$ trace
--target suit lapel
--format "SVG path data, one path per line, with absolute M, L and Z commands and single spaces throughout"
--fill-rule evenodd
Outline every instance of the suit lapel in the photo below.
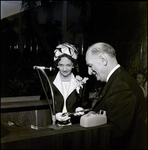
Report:
M 63 90 L 60 76 L 59 72 L 58 72 L 53 82 L 53 83 L 57 88 L 64 97 L 63 93 Z
M 107 91 L 108 84 L 106 82 L 106 84 L 102 90 L 102 91 L 99 96 L 98 101 L 100 101 L 105 95 Z
M 98 103 L 103 99 L 107 92 L 110 86 L 114 80 L 115 77 L 116 79 L 118 73 L 119 75 L 120 71 L 121 73 L 122 67 L 120 67 L 116 70 L 115 71 L 111 76 L 106 84 L 103 89 L 99 96 L 99 97 L 95 104 L 93 108 L 94 108 L 97 103 Z

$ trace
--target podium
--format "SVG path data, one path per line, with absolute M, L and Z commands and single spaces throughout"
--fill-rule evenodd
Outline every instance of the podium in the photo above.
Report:
M 43 129 L 35 130 L 30 128 L 30 121 L 27 122 L 27 126 L 22 123 L 21 127 L 17 126 L 9 126 L 7 122 L 1 122 L 5 125 L 4 126 L 9 132 L 2 137 L 1 138 L 1 149 L 67 149 L 65 148 L 72 149 L 80 149 L 78 148 L 85 149 L 91 149 L 95 148 L 100 149 L 110 149 L 111 137 L 112 139 L 110 125 L 107 124 L 94 127 L 86 128 L 82 127 L 78 124 L 74 124 L 69 126 L 65 126 L 60 130 L 54 130 L 46 127 L 45 125 Z M 18 113 L 20 118 L 25 117 L 27 121 L 28 120 L 30 120 L 26 117 L 30 117 L 31 121 L 35 122 L 30 115 L 30 110 L 33 115 L 35 110 L 38 110 L 38 113 L 43 110 L 43 113 L 47 111 L 50 112 L 48 102 L 43 100 L 37 100 L 39 101 L 29 102 L 21 102 L 5 103 L 1 103 L 1 115 L 7 116 L 9 114 L 10 118 L 12 113 L 14 117 L 17 120 Z M 45 120 L 40 117 L 39 118 L 38 122 L 39 124 L 39 120 Z M 42 114 L 42 118 L 45 114 Z M 48 116 L 47 117 L 49 120 Z
M 34 130 L 30 128 L 13 126 L 14 127 L 8 127 L 7 125 L 7 129 L 11 132 L 9 134 L 2 138 L 1 139 L 1 149 L 81 149 L 110 149 L 111 135 L 110 125 L 107 124 L 105 125 L 95 127 L 87 128 L 82 127 L 78 124 L 73 124 L 75 125 L 65 126 L 60 130 L 55 130 L 47 128 L 46 129 Z

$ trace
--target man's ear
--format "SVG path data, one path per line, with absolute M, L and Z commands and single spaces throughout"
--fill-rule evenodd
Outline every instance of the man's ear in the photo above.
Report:
M 107 66 L 108 62 L 108 60 L 106 56 L 107 55 L 101 54 L 100 53 L 100 57 L 103 65 L 106 66 Z

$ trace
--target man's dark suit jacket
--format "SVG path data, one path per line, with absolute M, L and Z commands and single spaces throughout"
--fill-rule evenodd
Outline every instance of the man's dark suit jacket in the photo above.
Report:
M 103 90 L 93 109 L 94 111 L 99 112 L 99 110 L 106 110 L 107 119 L 108 121 L 107 123 L 111 125 L 111 127 L 113 135 L 112 148 L 125 149 L 125 148 L 129 149 L 131 148 L 135 149 L 139 148 L 141 149 L 146 148 L 146 125 L 144 122 L 146 118 L 144 111 L 144 97 L 141 89 L 135 80 L 123 67 L 119 67 L 110 77 Z

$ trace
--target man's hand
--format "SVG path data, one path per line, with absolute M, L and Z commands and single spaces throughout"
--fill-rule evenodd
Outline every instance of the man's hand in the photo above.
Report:
M 84 109 L 81 107 L 77 107 L 75 110 L 76 113 L 73 115 L 78 116 L 84 115 Z

